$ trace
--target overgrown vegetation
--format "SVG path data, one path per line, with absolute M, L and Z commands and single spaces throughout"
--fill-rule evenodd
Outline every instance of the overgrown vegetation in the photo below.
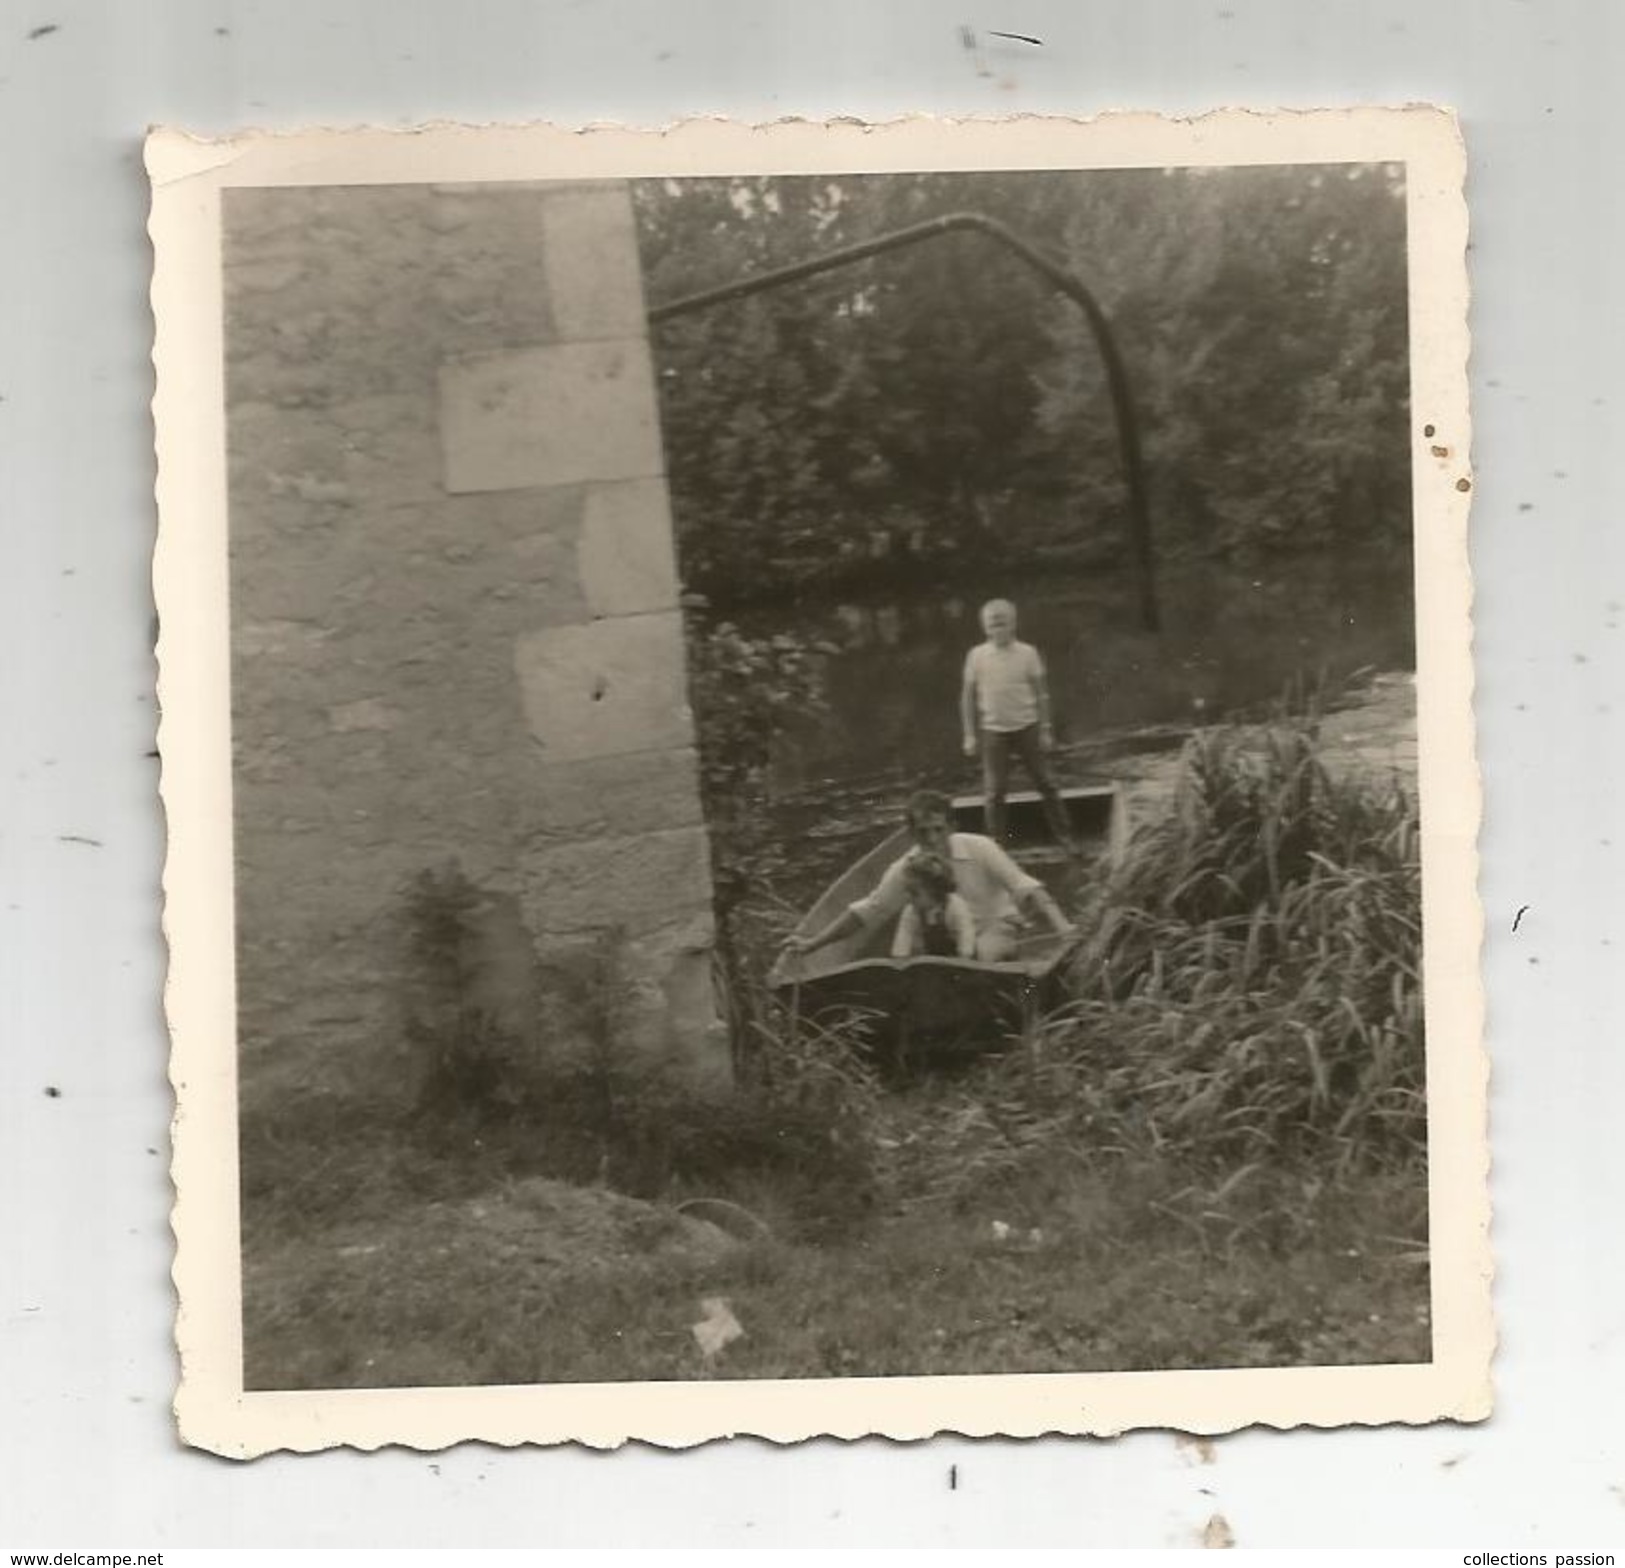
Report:
M 1109 1038 L 1130 1078 L 1126 1094 L 1143 1108 L 1147 1137 L 1229 1161 L 1307 1157 L 1340 1169 L 1420 1156 L 1425 1137 L 1421 973 L 1419 825 L 1414 800 L 1398 780 L 1330 774 L 1316 751 L 1312 720 L 1254 730 L 1206 730 L 1191 742 L 1172 812 L 1137 842 L 1107 893 L 1078 977 L 1080 1000 L 1051 1026 L 1049 1043 L 1058 1057 L 1095 1055 Z
M 773 746 L 793 724 L 823 711 L 826 705 L 826 669 L 835 647 L 785 634 L 751 638 L 727 620 L 713 622 L 692 609 L 688 615 L 689 687 L 696 719 L 702 797 L 710 840 L 719 991 L 728 1012 L 738 1071 L 747 1075 L 755 1070 L 752 1047 L 760 1040 L 766 1019 L 761 964 L 752 961 L 761 945 L 753 939 L 747 901 L 763 892 L 763 871 L 771 865 L 775 849 L 769 810 Z
M 1399 781 L 1329 773 L 1316 750 L 1312 718 L 1204 731 L 1190 742 L 1171 809 L 1143 831 L 1081 919 L 1089 936 L 1072 975 L 1073 998 L 1029 1038 L 917 1108 L 901 1146 L 904 1186 L 940 1203 L 1053 1182 L 1058 1162 L 1097 1172 L 1152 1168 L 1180 1173 L 1169 1194 L 1199 1202 L 1199 1230 L 1261 1228 L 1276 1240 L 1309 1234 L 1345 1183 L 1379 1174 L 1410 1179 L 1419 1200 L 1409 1220 L 1411 1249 L 1421 1251 L 1426 1133 L 1420 961 L 1419 846 L 1415 805 Z
M 528 1036 L 479 1008 L 483 895 L 453 870 L 422 878 L 407 897 L 407 944 L 421 973 L 408 1034 L 418 1089 L 386 1106 L 311 1096 L 243 1120 L 250 1381 L 264 1387 L 330 1383 L 1087 1369 L 1420 1359 L 1427 1355 L 1426 1200 L 1415 807 L 1399 781 L 1330 773 L 1319 754 L 1312 717 L 1202 732 L 1189 743 L 1176 795 L 1077 914 L 1089 933 L 1065 1007 L 968 1069 L 884 1093 L 863 1051 L 861 1021 L 786 1020 L 756 996 L 754 1067 L 733 1095 L 708 1098 L 657 1070 L 627 1036 L 627 949 L 614 931 L 555 961 L 539 976 L 540 1026 Z M 700 1292 L 726 1292 L 750 1335 L 720 1368 L 701 1361 L 686 1329 Z M 700 1245 L 693 1214 L 718 1218 L 730 1234 Z M 605 1208 L 635 1198 L 654 1203 L 643 1220 Z M 312 1312 L 332 1330 L 311 1345 Z

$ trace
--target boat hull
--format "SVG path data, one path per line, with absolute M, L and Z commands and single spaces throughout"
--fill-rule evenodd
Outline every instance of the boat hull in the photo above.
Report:
M 1037 930 L 1023 939 L 1009 961 L 996 963 L 941 957 L 891 958 L 895 920 L 885 921 L 808 955 L 783 955 L 769 976 L 770 985 L 799 1018 L 859 1017 L 900 1028 L 908 1036 L 997 1038 L 1019 1029 L 1056 997 L 1064 964 L 1077 949 L 1078 936 Z M 901 830 L 885 839 L 844 873 L 817 902 L 797 928 L 797 934 L 815 934 L 873 889 L 887 868 L 910 847 L 909 835 Z M 1124 835 L 1121 794 L 1115 787 L 1063 790 L 1063 799 L 1076 843 L 1101 860 L 1115 856 Z M 1009 797 L 1010 851 L 1042 878 L 1045 853 L 1052 847 L 1039 797 L 1026 793 Z M 977 796 L 963 796 L 952 802 L 955 831 L 981 832 L 982 800 Z

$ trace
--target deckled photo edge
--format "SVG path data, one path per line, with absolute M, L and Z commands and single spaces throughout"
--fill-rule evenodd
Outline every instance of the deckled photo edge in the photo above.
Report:
M 1110 1433 L 1148 1426 L 1214 1433 L 1253 1423 L 1286 1426 L 1480 1419 L 1489 1412 L 1490 1280 L 1486 1063 L 1477 959 L 1482 923 L 1475 887 L 1479 791 L 1471 731 L 1469 504 L 1464 159 L 1453 115 L 1411 107 L 1269 114 L 1220 110 L 1186 122 L 1128 113 L 1091 121 L 899 121 L 881 127 L 795 122 L 755 128 L 708 119 L 656 132 L 441 128 L 425 132 L 335 132 L 205 144 L 159 130 L 150 141 L 160 528 L 154 571 L 160 619 L 162 797 L 169 825 L 165 925 L 171 952 L 166 998 L 173 1048 L 177 1341 L 184 1367 L 177 1407 L 186 1441 L 234 1456 L 339 1445 L 440 1447 L 456 1441 L 697 1444 L 736 1431 L 788 1442 L 815 1435 Z M 407 183 L 727 173 L 1128 166 L 1403 159 L 1410 167 L 1415 523 L 1419 621 L 1446 634 L 1418 639 L 1423 810 L 1435 1361 L 1419 1366 L 815 1381 L 243 1393 L 236 1179 L 229 629 L 227 614 L 219 198 L 226 185 Z M 1422 405 L 1437 406 L 1451 442 L 1422 438 Z
M 147 230 L 153 246 L 154 388 L 159 526 L 154 558 L 160 792 L 166 823 L 163 927 L 167 948 L 164 1006 L 171 1044 L 169 1074 L 175 1102 L 171 1125 L 176 1343 L 182 1374 L 175 1405 L 184 1433 L 195 1396 L 240 1382 L 240 1277 L 238 1256 L 234 1019 L 228 609 L 225 583 L 223 451 L 224 429 L 216 188 L 201 181 L 184 193 L 164 189 L 163 164 L 175 138 L 155 130 L 145 148 L 154 191 Z

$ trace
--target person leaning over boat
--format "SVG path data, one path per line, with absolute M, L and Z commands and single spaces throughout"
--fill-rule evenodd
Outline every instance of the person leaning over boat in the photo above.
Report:
M 886 869 L 873 891 L 844 910 L 819 933 L 792 936 L 786 944 L 788 952 L 807 954 L 900 914 L 908 902 L 908 865 L 918 854 L 937 854 L 950 861 L 957 891 L 969 908 L 976 930 L 976 957 L 985 962 L 1000 962 L 1013 957 L 1028 919 L 1041 915 L 1057 933 L 1071 933 L 1072 925 L 1040 881 L 1021 870 L 997 844 L 985 835 L 951 832 L 951 806 L 948 798 L 934 791 L 918 791 L 907 802 L 907 824 L 915 844 Z

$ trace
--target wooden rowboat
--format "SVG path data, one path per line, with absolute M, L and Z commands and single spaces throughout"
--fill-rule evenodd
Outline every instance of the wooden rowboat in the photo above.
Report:
M 928 956 L 900 959 L 890 957 L 896 922 L 892 918 L 809 954 L 780 956 L 768 981 L 804 1017 L 857 1011 L 901 1025 L 906 1034 L 982 1035 L 999 1023 L 1018 1023 L 1048 1001 L 1056 987 L 1059 969 L 1078 946 L 1079 936 L 1035 928 L 1009 960 L 995 963 Z M 1117 786 L 1063 789 L 1062 796 L 1074 838 L 1087 854 L 1110 860 L 1122 846 L 1126 825 L 1122 796 Z M 815 934 L 875 887 L 885 871 L 912 843 L 906 830 L 898 830 L 876 845 L 831 885 L 796 928 L 797 934 Z M 1008 851 L 1041 880 L 1049 863 L 1075 864 L 1051 843 L 1040 797 L 1030 791 L 1008 796 Z M 982 797 L 970 794 L 952 800 L 953 831 L 983 832 Z

